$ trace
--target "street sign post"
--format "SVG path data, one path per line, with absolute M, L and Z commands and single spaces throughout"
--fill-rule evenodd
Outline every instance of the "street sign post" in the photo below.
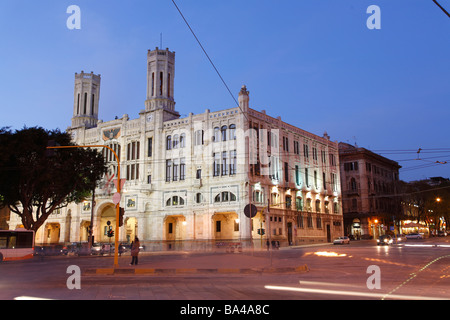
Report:
M 252 205 L 246 205 L 244 208 L 244 213 L 246 217 L 251 218 L 255 217 L 257 213 L 257 209 L 255 205 L 251 204 Z

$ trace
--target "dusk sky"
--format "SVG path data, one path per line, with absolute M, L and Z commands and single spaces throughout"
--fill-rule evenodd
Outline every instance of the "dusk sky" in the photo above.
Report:
M 326 131 L 332 140 L 356 144 L 399 162 L 401 166 L 400 179 L 408 181 L 437 176 L 450 178 L 450 19 L 430 0 L 175 0 L 236 98 L 243 83 L 250 92 L 250 106 L 320 136 Z M 13 129 L 36 126 L 65 130 L 70 124 L 73 108 L 74 73 L 83 71 L 101 74 L 99 119 L 108 121 L 127 113 L 131 119 L 137 118 L 146 98 L 146 51 L 160 46 L 160 34 L 163 33 L 163 47 L 176 52 L 175 91 L 176 110 L 182 115 L 203 113 L 207 109 L 213 111 L 235 107 L 235 103 L 187 27 L 171 0 L 139 0 L 119 1 L 93 0 L 49 1 L 1 0 L 0 5 L 0 69 L 1 127 L 9 126 Z M 66 22 L 70 15 L 66 12 L 69 5 L 78 5 L 81 11 L 81 29 L 68 30 Z M 366 12 L 369 5 L 377 5 L 381 10 L 381 29 L 369 29 L 366 24 L 371 15 Z M 440 0 L 441 5 L 450 11 L 450 0 Z

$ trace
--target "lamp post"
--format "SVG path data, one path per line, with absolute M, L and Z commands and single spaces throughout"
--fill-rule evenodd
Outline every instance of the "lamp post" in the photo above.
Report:
M 119 195 L 119 200 L 116 206 L 116 216 L 115 237 L 115 248 L 114 263 L 114 267 L 118 267 L 118 255 L 119 251 L 118 244 L 119 224 L 120 210 L 120 201 L 121 189 L 120 166 L 120 160 L 115 151 L 111 147 L 104 145 L 83 145 L 79 146 L 48 146 L 47 149 L 58 149 L 81 148 L 106 148 L 110 150 L 114 155 L 116 159 L 118 166 L 117 192 Z M 91 227 L 92 229 L 92 224 Z

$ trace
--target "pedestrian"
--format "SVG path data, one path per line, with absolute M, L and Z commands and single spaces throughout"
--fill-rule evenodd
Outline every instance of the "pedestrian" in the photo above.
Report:
M 138 237 L 135 237 L 135 239 L 132 243 L 131 248 L 131 252 L 132 260 L 130 264 L 131 265 L 138 265 L 138 258 L 140 243 Z

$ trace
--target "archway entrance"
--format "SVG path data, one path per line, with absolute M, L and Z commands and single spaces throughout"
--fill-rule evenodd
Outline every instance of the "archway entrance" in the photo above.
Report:
M 89 237 L 89 233 L 90 221 L 84 220 L 80 223 L 80 242 L 87 242 Z
M 171 241 L 178 240 L 183 240 L 185 237 L 185 230 L 184 226 L 186 225 L 186 220 L 184 216 L 182 215 L 170 215 L 165 218 L 164 229 L 164 239 L 167 240 Z
M 126 230 L 126 240 L 129 244 L 130 243 L 134 240 L 137 235 L 138 225 L 137 219 L 133 217 L 129 217 L 131 218 L 127 218 L 125 222 Z
M 212 217 L 212 221 L 213 225 L 212 228 L 214 239 L 219 240 L 234 240 L 239 239 L 240 231 L 240 223 L 237 212 L 225 212 L 223 213 L 215 213 Z
M 47 223 L 46 226 L 45 230 L 44 243 L 50 244 L 54 244 L 59 243 L 60 237 L 60 224 L 58 223 Z
M 104 208 L 99 208 L 100 212 L 100 221 L 98 229 L 98 238 L 97 236 L 95 242 L 109 242 L 110 239 L 108 238 L 107 234 L 110 229 L 111 229 L 115 230 L 116 222 L 116 209 L 114 204 L 110 203 L 109 203 L 102 207 Z M 108 222 L 109 220 L 110 224 L 108 226 Z

